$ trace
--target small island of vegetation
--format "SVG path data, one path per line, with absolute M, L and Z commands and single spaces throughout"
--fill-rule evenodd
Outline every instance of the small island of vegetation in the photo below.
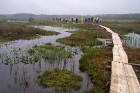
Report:
M 42 76 L 41 74 L 38 78 L 40 82 L 41 85 L 45 87 L 53 87 L 55 86 L 58 91 L 70 91 L 72 89 L 79 89 L 81 84 L 79 83 L 83 80 L 82 79 L 81 77 L 76 75 L 69 71 L 61 70 L 55 70 L 51 71 L 46 71 Z

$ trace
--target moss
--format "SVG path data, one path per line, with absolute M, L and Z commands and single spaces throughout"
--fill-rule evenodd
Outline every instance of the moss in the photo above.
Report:
M 70 91 L 72 89 L 79 89 L 81 84 L 79 83 L 83 80 L 82 79 L 81 77 L 76 75 L 69 71 L 61 70 L 54 70 L 52 71 L 47 71 L 42 75 L 38 77 L 39 80 L 41 85 L 45 87 L 57 87 L 55 88 L 59 91 Z
M 80 60 L 80 68 L 83 72 L 87 72 L 87 73 L 91 79 L 91 81 L 95 86 L 95 88 L 94 88 L 89 91 L 86 92 L 88 93 L 107 93 L 109 90 L 108 86 L 107 88 L 106 85 L 107 81 L 110 81 L 110 72 L 106 70 L 106 67 L 108 60 L 112 60 L 112 56 L 111 49 L 108 47 L 105 47 L 101 48 L 84 48 L 83 51 L 85 53 Z

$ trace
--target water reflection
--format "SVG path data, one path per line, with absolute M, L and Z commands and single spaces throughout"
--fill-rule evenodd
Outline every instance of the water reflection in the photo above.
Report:
M 134 48 L 140 48 L 140 35 L 135 33 L 130 33 L 124 36 L 126 37 L 123 39 L 123 41 L 127 46 Z
M 29 64 L 26 64 L 21 62 L 21 58 L 24 56 L 28 56 L 28 52 L 27 54 L 28 49 L 32 47 L 37 44 L 38 45 L 42 45 L 49 42 L 55 45 L 60 45 L 60 44 L 56 42 L 55 43 L 56 39 L 70 36 L 71 34 L 65 31 L 73 30 L 71 29 L 65 29 L 60 27 L 40 26 L 35 26 L 35 27 L 43 29 L 47 29 L 47 30 L 60 32 L 62 34 L 50 36 L 42 36 L 41 38 L 30 40 L 19 40 L 11 42 L 7 42 L 2 44 L 0 44 L 0 93 L 58 93 L 60 92 L 56 91 L 54 87 L 48 88 L 44 88 L 40 86 L 37 80 L 37 76 L 38 76 L 47 70 L 51 70 L 55 69 L 66 70 L 71 71 L 76 74 L 82 76 L 83 80 L 81 83 L 81 89 L 77 90 L 72 90 L 71 93 L 80 93 L 84 92 L 84 91 L 92 88 L 93 86 L 89 78 L 86 73 L 82 73 L 79 69 L 79 61 L 83 53 L 81 52 L 80 47 L 73 47 L 65 46 L 65 49 L 70 49 L 77 52 L 78 53 L 71 57 L 73 58 L 53 61 L 47 61 L 43 60 L 43 59 L 38 62 L 29 62 Z M 31 61 L 33 60 L 28 60 Z

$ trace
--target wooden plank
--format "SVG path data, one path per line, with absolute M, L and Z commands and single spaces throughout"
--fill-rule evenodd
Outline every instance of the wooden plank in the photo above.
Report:
M 140 87 L 139 82 L 133 69 L 131 65 L 125 64 L 125 67 L 127 79 L 130 93 L 140 93 Z
M 124 50 L 123 47 L 119 47 L 118 51 L 120 56 L 121 62 L 126 63 L 128 63 L 128 59 L 127 55 Z
M 111 81 L 110 93 L 129 93 L 128 89 L 127 80 L 124 70 L 125 70 L 123 64 L 124 63 L 114 62 L 113 60 L 112 64 L 112 68 Z
M 113 32 L 112 30 L 104 26 L 100 26 L 102 27 L 106 29 L 106 30 L 112 34 L 112 39 L 114 46 L 112 50 L 113 54 L 112 69 L 111 76 L 111 80 L 110 93 L 140 93 L 140 85 L 135 73 L 131 65 L 128 65 L 128 59 L 127 55 L 122 46 L 122 43 L 120 38 L 118 34 Z

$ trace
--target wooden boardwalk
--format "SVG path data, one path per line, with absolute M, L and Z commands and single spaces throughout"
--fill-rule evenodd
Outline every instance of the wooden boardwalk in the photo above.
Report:
M 112 67 L 111 78 L 110 93 L 140 93 L 140 85 L 135 73 L 131 65 L 128 64 L 128 58 L 126 53 L 123 48 L 121 40 L 117 33 L 114 32 L 110 29 L 104 26 L 101 25 L 99 26 L 105 29 L 112 34 L 113 46 L 114 44 L 113 50 L 112 48 L 113 56 Z

